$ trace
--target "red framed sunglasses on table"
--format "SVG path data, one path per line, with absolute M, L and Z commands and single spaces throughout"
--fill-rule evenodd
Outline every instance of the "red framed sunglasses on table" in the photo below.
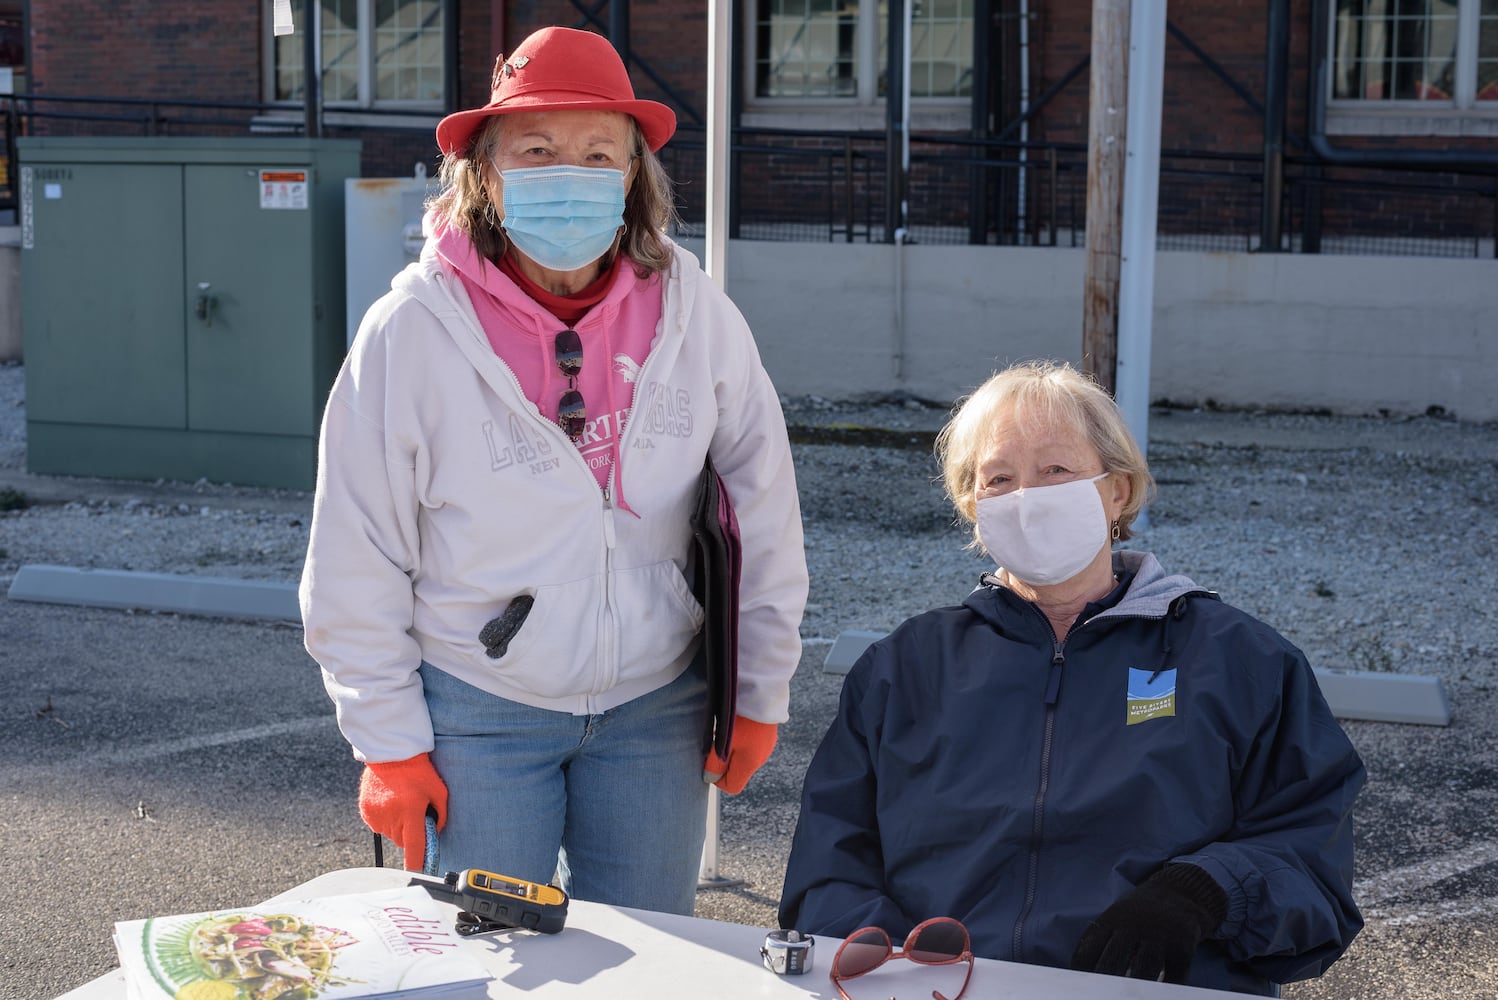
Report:
M 950 998 L 935 990 L 931 992 L 936 1000 L 960 1000 L 971 978 L 974 962 L 969 933 L 962 923 L 951 917 L 937 917 L 926 920 L 910 931 L 901 950 L 896 951 L 886 931 L 877 927 L 865 927 L 850 934 L 839 947 L 832 961 L 830 978 L 842 1000 L 853 1000 L 843 987 L 843 983 L 869 973 L 895 958 L 905 958 L 922 965 L 943 966 L 966 962 L 968 967 L 961 988 Z

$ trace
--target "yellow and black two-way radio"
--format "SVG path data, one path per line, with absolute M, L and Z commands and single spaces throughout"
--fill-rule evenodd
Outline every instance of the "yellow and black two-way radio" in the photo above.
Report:
M 564 927 L 569 899 L 565 892 L 558 887 L 529 881 L 480 869 L 466 869 L 460 872 L 447 872 L 441 882 L 414 876 L 409 884 L 423 886 L 434 898 L 455 903 L 460 909 L 456 928 L 460 934 L 471 935 L 513 928 L 527 929 L 549 934 L 561 931 Z

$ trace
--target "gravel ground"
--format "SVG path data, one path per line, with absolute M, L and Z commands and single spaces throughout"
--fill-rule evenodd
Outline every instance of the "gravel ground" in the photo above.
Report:
M 1401 420 L 1274 414 L 1208 414 L 1160 409 L 1152 419 L 1149 458 L 1161 488 L 1145 529 L 1130 545 L 1151 549 L 1171 571 L 1183 572 L 1279 628 L 1320 666 L 1433 674 L 1456 688 L 1490 674 L 1498 657 L 1498 630 L 1487 621 L 1498 532 L 1492 497 L 1498 493 L 1498 427 L 1425 418 Z M 942 496 L 928 442 L 948 411 L 918 402 L 850 403 L 810 398 L 785 400 L 787 419 L 797 431 L 796 454 L 813 587 L 802 634 L 811 643 L 829 642 L 846 628 L 888 630 L 913 613 L 958 600 L 983 570 Z M 208 484 L 144 483 L 15 476 L 25 465 L 24 368 L 0 365 L 0 483 L 41 502 L 0 518 L 0 583 L 28 563 L 285 581 L 297 579 L 306 545 L 310 494 Z
M 1149 457 L 1161 491 L 1135 544 L 1281 630 L 1320 667 L 1438 676 L 1456 716 L 1449 728 L 1347 722 L 1373 778 L 1359 805 L 1359 886 L 1370 924 L 1348 957 L 1321 980 L 1286 989 L 1296 998 L 1498 997 L 1498 961 L 1483 938 L 1498 911 L 1494 718 L 1498 673 L 1498 619 L 1491 614 L 1498 532 L 1498 427 L 1434 419 L 1157 410 L 1151 414 Z M 784 401 L 794 436 L 812 586 L 802 633 L 806 648 L 777 755 L 743 795 L 723 799 L 719 873 L 742 884 L 699 894 L 699 916 L 771 925 L 803 770 L 833 710 L 841 678 L 820 669 L 829 644 L 846 629 L 886 630 L 925 608 L 959 602 L 983 569 L 942 497 L 928 443 L 948 409 L 914 400 L 842 401 L 801 398 Z M 293 582 L 299 574 L 310 510 L 309 494 L 206 484 L 128 483 L 26 476 L 23 368 L 0 365 L 0 508 L 31 504 L 0 514 L 0 586 L 30 562 Z

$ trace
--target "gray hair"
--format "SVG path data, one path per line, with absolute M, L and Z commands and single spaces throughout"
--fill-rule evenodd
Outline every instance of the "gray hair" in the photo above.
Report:
M 1008 420 L 1033 425 L 1061 425 L 1076 430 L 1101 457 L 1104 472 L 1124 474 L 1131 482 L 1130 496 L 1118 518 L 1119 540 L 1131 538 L 1131 523 L 1155 492 L 1155 483 L 1143 455 L 1116 403 L 1094 379 L 1061 361 L 1025 361 L 996 373 L 954 407 L 954 413 L 937 437 L 935 450 L 943 471 L 945 493 L 962 519 L 975 525 L 978 466 L 998 424 Z

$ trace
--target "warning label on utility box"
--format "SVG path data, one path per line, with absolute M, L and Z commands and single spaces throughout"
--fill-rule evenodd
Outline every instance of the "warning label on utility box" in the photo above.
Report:
M 284 170 L 263 169 L 259 171 L 260 203 L 261 209 L 283 209 L 304 210 L 308 208 L 308 172 L 304 170 Z

